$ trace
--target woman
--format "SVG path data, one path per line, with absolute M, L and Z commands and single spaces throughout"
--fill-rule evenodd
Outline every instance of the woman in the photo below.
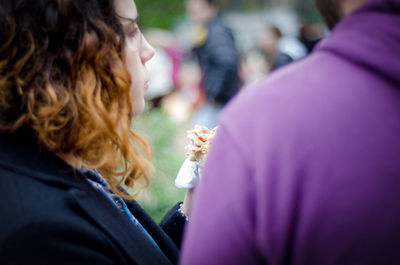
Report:
M 148 144 L 130 129 L 131 118 L 142 111 L 144 107 L 143 95 L 149 78 L 145 64 L 154 54 L 152 47 L 147 43 L 138 27 L 136 6 L 133 0 L 1 0 L 0 5 L 0 122 L 0 210 L 0 264 L 172 264 L 177 262 L 178 248 L 187 210 L 187 202 L 180 211 L 177 204 L 158 226 L 121 187 L 128 187 L 136 193 L 147 185 L 151 169 Z

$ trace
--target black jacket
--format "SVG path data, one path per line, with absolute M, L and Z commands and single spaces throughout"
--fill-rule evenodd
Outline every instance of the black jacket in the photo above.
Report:
M 239 81 L 238 68 L 239 58 L 237 50 L 235 46 L 233 35 L 230 29 L 226 27 L 221 18 L 218 16 L 207 24 L 207 36 L 205 42 L 194 49 L 194 51 L 198 58 L 203 74 L 203 81 L 204 91 L 206 98 L 223 104 L 230 100 L 239 90 Z
M 280 52 L 278 51 L 275 59 L 271 68 L 271 71 L 275 70 L 290 63 L 294 61 L 294 59 L 290 56 L 287 54 L 283 52 Z
M 46 151 L 39 151 L 36 147 L 20 137 L 0 135 L 0 264 L 4 265 L 13 264 L 76 264 L 140 264 L 144 265 L 155 264 L 176 264 L 178 259 L 178 247 L 168 235 L 145 212 L 135 201 L 127 202 L 127 206 L 133 214 L 152 236 L 158 245 L 159 249 L 136 226 L 99 192 L 92 187 L 81 173 L 73 169 L 57 157 Z M 176 234 L 172 236 L 179 246 L 184 223 L 184 219 L 174 208 L 168 214 L 168 218 L 162 222 L 165 229 Z

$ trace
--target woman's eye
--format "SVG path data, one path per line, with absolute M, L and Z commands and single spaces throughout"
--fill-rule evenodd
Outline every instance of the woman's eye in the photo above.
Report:
M 139 30 L 139 29 L 140 28 L 136 27 L 131 31 L 130 31 L 128 35 L 130 36 L 128 37 L 135 37 L 137 34 Z
M 128 36 L 132 38 L 136 36 L 137 34 L 141 33 L 140 26 L 136 24 L 132 30 L 128 33 Z

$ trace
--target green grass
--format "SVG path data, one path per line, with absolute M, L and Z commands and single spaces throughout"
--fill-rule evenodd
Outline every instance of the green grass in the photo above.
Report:
M 162 110 L 157 108 L 150 111 L 147 110 L 142 114 L 135 118 L 135 128 L 141 136 L 148 140 L 152 148 L 152 158 L 156 171 L 147 190 L 143 191 L 137 200 L 146 211 L 158 222 L 173 205 L 184 198 L 185 190 L 175 188 L 174 181 L 178 171 L 185 158 L 185 151 L 181 145 L 177 141 L 182 134 L 184 139 L 184 127 L 172 121 Z

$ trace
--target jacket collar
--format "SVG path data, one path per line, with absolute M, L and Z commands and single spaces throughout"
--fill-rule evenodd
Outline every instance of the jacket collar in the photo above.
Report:
M 104 199 L 102 195 L 92 189 L 83 190 L 71 189 L 70 192 L 71 196 L 75 199 L 78 204 L 88 215 L 114 242 L 131 260 L 134 264 L 143 265 L 154 264 L 169 265 L 173 264 L 161 250 L 155 246 L 141 230 L 134 225 L 115 207 L 110 203 Z
M 86 214 L 90 217 L 94 224 L 100 227 L 126 254 L 134 263 L 139 265 L 158 264 L 172 264 L 172 262 L 144 235 L 142 231 L 135 226 L 115 207 L 110 203 L 87 182 L 83 174 L 69 166 L 62 160 L 53 154 L 45 150 L 39 150 L 34 143 L 28 141 L 17 134 L 2 134 L 0 136 L 0 167 L 34 178 L 40 181 L 59 186 L 62 185 L 69 188 L 69 194 Z

